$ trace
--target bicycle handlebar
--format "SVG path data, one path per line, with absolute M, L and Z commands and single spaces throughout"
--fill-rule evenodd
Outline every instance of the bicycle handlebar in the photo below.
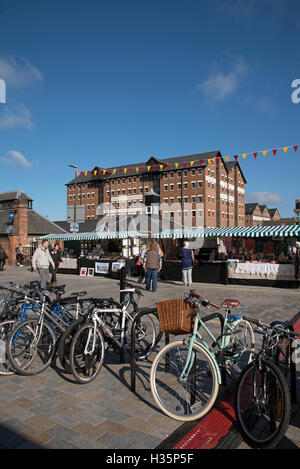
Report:
M 209 300 L 207 300 L 202 297 L 198 294 L 194 292 L 191 292 L 191 296 L 196 298 L 202 301 L 203 300 L 207 301 L 208 303 L 209 304 L 214 307 L 218 309 L 220 309 L 220 305 L 217 304 Z
M 281 324 L 272 325 L 270 324 L 265 323 L 260 320 L 254 319 L 247 316 L 243 316 L 243 319 L 249 322 L 254 324 L 259 327 L 263 329 L 271 329 L 278 332 L 284 332 L 288 335 L 293 336 L 299 336 L 300 334 L 285 327 Z

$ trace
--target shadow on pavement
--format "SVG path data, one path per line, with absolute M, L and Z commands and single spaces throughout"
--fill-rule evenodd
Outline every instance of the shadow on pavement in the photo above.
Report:
M 0 449 L 41 449 L 41 447 L 30 441 L 31 440 L 26 439 L 13 431 L 6 426 L 2 424 L 0 427 Z

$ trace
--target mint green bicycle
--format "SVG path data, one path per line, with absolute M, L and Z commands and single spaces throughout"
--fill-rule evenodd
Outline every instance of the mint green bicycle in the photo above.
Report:
M 232 321 L 229 316 L 230 307 L 239 305 L 238 300 L 226 300 L 221 304 L 226 307 L 224 316 L 217 313 L 200 318 L 200 312 L 201 306 L 205 307 L 212 306 L 219 309 L 220 306 L 201 297 L 191 290 L 185 301 L 191 305 L 191 312 L 189 316 L 195 318 L 191 335 L 186 335 L 183 340 L 177 340 L 168 344 L 162 348 L 153 361 L 150 377 L 151 391 L 154 399 L 159 408 L 167 415 L 177 420 L 186 421 L 192 421 L 203 417 L 212 407 L 216 400 L 222 379 L 221 370 L 223 366 L 232 379 L 238 379 L 241 372 L 251 361 L 254 351 L 254 336 L 253 329 L 250 323 L 243 319 Z M 217 339 L 205 323 L 218 316 L 222 321 L 222 334 Z M 200 333 L 202 327 L 212 340 L 210 347 Z

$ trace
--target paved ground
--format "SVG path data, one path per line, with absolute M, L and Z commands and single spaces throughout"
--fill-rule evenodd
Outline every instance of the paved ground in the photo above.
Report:
M 96 380 L 87 385 L 80 385 L 57 364 L 43 373 L 33 377 L 24 377 L 16 375 L 0 378 L 0 448 L 65 448 L 154 449 L 173 433 L 176 428 L 180 427 L 181 423 L 167 417 L 157 409 L 151 395 L 149 381 L 151 358 L 144 363 L 139 363 L 135 395 L 130 390 L 130 368 L 127 356 L 124 363 L 120 363 L 117 356 L 110 353 L 106 355 L 104 366 Z M 300 310 L 300 291 L 296 290 L 230 285 L 193 284 L 193 286 L 201 295 L 220 303 L 225 298 L 238 298 L 241 303 L 240 311 L 265 321 L 290 319 Z M 59 284 L 67 284 L 66 294 L 79 290 L 86 290 L 90 297 L 112 296 L 119 299 L 119 281 L 97 277 L 90 278 L 68 275 L 58 275 Z M 140 302 L 140 307 L 153 307 L 158 300 L 182 296 L 186 288 L 176 282 L 160 282 L 158 293 L 145 292 Z M 12 280 L 23 282 L 36 279 L 38 275 L 25 268 L 11 267 L 0 273 L 0 285 Z M 283 444 L 287 447 L 300 447 L 300 408 L 293 406 L 293 420 Z M 228 390 L 223 388 L 220 393 L 219 401 Z M 246 447 L 242 442 L 241 449 Z

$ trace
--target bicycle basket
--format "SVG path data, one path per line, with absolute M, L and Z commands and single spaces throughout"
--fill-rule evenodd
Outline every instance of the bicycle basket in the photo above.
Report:
M 180 299 L 169 300 L 158 302 L 156 303 L 160 325 L 160 330 L 174 335 L 180 335 L 190 333 L 192 329 L 192 319 L 188 316 L 191 311 L 190 305 L 184 301 L 181 297 Z

